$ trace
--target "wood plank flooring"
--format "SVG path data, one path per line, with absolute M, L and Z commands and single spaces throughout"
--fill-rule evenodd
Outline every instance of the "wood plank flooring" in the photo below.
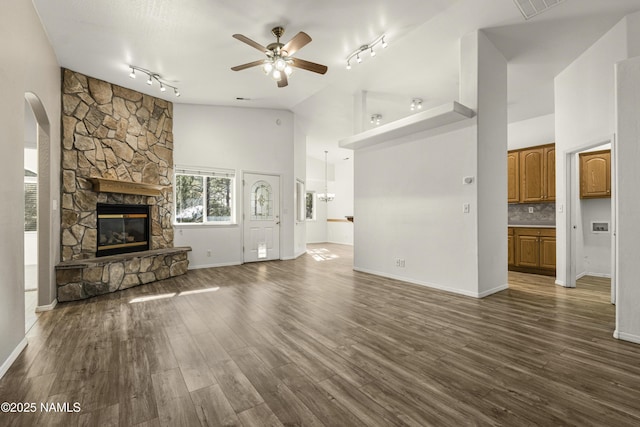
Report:
M 511 272 L 509 290 L 478 300 L 352 271 L 352 248 L 338 245 L 309 245 L 310 252 L 296 260 L 190 271 L 186 275 L 81 302 L 61 304 L 50 312 L 42 313 L 28 335 L 29 345 L 0 382 L 0 402 L 79 402 L 82 411 L 75 413 L 0 414 L 1 426 L 61 425 L 66 426 L 398 426 L 525 425 L 640 426 L 640 346 L 613 339 L 614 308 L 609 302 L 609 285 L 600 279 L 581 278 L 575 290 L 554 286 L 552 278 Z

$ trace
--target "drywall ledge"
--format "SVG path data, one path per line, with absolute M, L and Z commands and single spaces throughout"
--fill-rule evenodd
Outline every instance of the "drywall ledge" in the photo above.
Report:
M 455 101 L 445 104 L 375 128 L 341 140 L 338 142 L 340 147 L 354 150 L 369 147 L 384 142 L 440 127 L 474 117 L 475 113 L 473 110 Z

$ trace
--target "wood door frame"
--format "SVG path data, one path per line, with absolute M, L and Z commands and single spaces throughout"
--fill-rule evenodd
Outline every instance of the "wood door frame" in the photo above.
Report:
M 608 137 L 600 138 L 565 152 L 564 160 L 565 164 L 565 216 L 566 228 L 565 239 L 566 243 L 565 264 L 566 284 L 556 281 L 556 284 L 572 288 L 576 287 L 577 274 L 576 269 L 577 262 L 576 257 L 577 238 L 574 226 L 577 222 L 575 204 L 579 203 L 580 197 L 579 153 L 600 146 L 610 143 L 611 147 L 611 222 L 611 302 L 615 305 L 616 295 L 616 277 L 615 273 L 616 259 L 616 210 L 617 196 L 615 189 L 617 182 L 617 169 L 615 164 L 616 142 L 615 133 Z
M 247 213 L 246 209 L 250 209 L 250 207 L 245 206 L 245 190 L 246 184 L 245 175 L 247 174 L 262 175 L 278 177 L 278 187 L 279 193 L 278 208 L 280 224 L 278 228 L 278 238 L 279 242 L 278 255 L 278 259 L 282 261 L 282 251 L 280 246 L 282 241 L 282 210 L 283 206 L 282 202 L 283 196 L 283 181 L 281 173 L 265 172 L 250 170 L 241 170 L 242 190 L 242 202 L 241 207 L 242 211 L 241 230 L 242 247 L 244 248 L 245 240 L 245 221 L 247 221 Z M 245 251 L 242 249 L 242 263 L 248 263 L 245 259 Z

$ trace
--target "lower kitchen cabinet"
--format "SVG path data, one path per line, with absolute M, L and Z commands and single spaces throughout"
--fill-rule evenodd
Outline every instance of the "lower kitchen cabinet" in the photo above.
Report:
M 509 270 L 548 275 L 555 275 L 556 263 L 556 237 L 554 228 L 538 228 L 510 227 L 508 232 L 509 250 Z

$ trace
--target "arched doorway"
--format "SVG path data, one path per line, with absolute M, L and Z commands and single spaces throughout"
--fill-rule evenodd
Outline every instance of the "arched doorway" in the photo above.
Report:
M 52 219 L 50 169 L 51 165 L 50 138 L 50 123 L 43 104 L 36 94 L 27 91 L 25 95 L 25 149 L 36 150 L 29 157 L 25 154 L 25 169 L 36 175 L 36 189 L 29 189 L 31 198 L 36 192 L 36 200 L 27 201 L 25 197 L 25 209 L 27 203 L 31 203 L 30 223 L 27 225 L 27 219 L 25 215 L 25 228 L 35 229 L 36 234 L 35 238 L 36 242 L 35 254 L 25 257 L 25 264 L 35 265 L 30 277 L 25 274 L 25 288 L 37 288 L 34 298 L 36 306 L 28 309 L 34 312 L 47 310 L 55 305 L 55 290 L 51 257 L 51 249 L 52 239 L 51 235 Z M 27 160 L 32 168 L 35 163 L 37 170 L 33 171 L 26 167 Z M 25 311 L 25 324 L 29 315 L 35 318 L 34 314 Z M 26 283 L 28 278 L 35 276 L 35 282 Z

